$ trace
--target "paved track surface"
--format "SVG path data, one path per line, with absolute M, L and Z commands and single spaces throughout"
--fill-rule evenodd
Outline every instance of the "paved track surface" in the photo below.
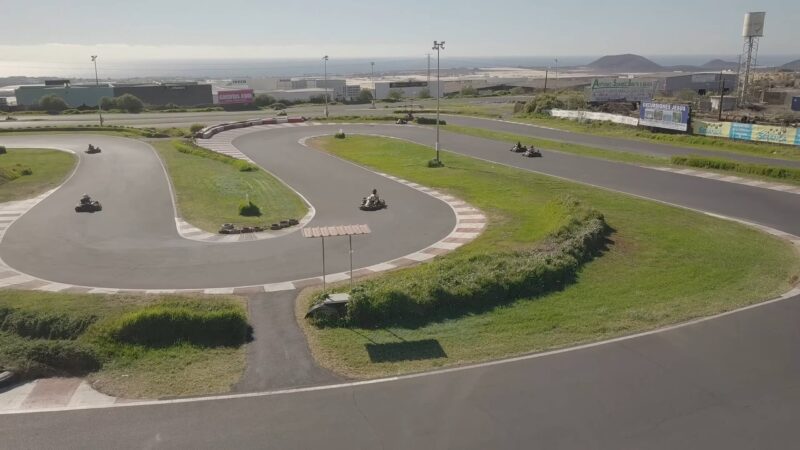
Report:
M 800 437 L 795 418 L 800 417 L 800 329 L 800 301 L 797 297 L 661 332 L 550 355 L 390 381 L 263 396 L 93 410 L 0 416 L 0 448 L 546 448 L 672 449 L 677 448 L 794 448 Z M 544 158 L 531 160 L 509 153 L 502 144 L 443 133 L 443 147 L 495 161 L 758 222 L 791 233 L 800 234 L 800 204 L 796 195 L 655 171 L 632 166 L 546 152 Z M 430 142 L 431 132 L 408 127 L 370 127 L 370 131 Z M 237 142 L 244 149 L 249 143 Z

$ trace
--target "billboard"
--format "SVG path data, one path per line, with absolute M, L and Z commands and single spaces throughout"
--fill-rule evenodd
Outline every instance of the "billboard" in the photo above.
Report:
M 594 79 L 592 83 L 587 89 L 588 102 L 628 101 L 637 102 L 650 101 L 657 87 L 657 82 L 631 79 Z
M 800 145 L 800 129 L 788 127 L 721 122 L 709 122 L 695 121 L 693 124 L 693 133 L 700 135 L 718 137 L 749 141 L 769 142 L 774 143 L 792 145 Z
M 796 96 L 792 98 L 791 106 L 791 110 L 800 112 L 800 96 Z
M 246 104 L 254 102 L 254 91 L 251 89 L 243 89 L 239 90 L 220 90 L 217 95 L 219 104 Z
M 638 112 L 640 112 L 639 125 L 688 132 L 688 125 L 690 114 L 690 108 L 688 105 L 656 103 L 652 102 L 642 102 Z

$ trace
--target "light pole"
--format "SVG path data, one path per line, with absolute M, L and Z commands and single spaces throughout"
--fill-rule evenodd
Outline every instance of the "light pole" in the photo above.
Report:
M 97 55 L 92 55 L 91 58 L 92 62 L 94 63 L 94 67 L 96 79 L 96 86 L 99 87 L 99 80 L 97 68 L 97 64 L 96 59 L 97 59 Z M 103 121 L 101 103 L 98 99 L 98 111 L 100 124 L 101 128 L 103 125 Z
M 373 86 L 372 105 L 372 109 L 376 109 L 375 99 L 376 93 L 376 89 L 374 77 L 374 67 L 375 63 L 374 61 L 370 63 L 371 65 L 371 79 Z
M 325 96 L 325 103 L 324 114 L 327 119 L 329 113 L 328 110 L 328 94 L 327 71 L 327 62 L 329 58 L 327 54 L 322 58 L 324 61 L 324 74 Z
M 440 50 L 444 48 L 445 41 L 440 42 L 434 41 L 433 47 L 432 49 L 437 51 L 437 91 L 436 89 L 437 98 L 436 130 L 436 141 L 435 145 L 436 155 L 436 160 L 437 164 L 440 164 L 440 144 L 439 140 L 440 134 L 439 125 L 440 119 L 440 100 L 441 96 L 440 73 Z

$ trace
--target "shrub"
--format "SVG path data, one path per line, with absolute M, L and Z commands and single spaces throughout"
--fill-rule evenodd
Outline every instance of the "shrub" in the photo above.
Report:
M 42 97 L 39 101 L 39 105 L 41 109 L 49 113 L 58 113 L 62 111 L 67 110 L 69 107 L 65 101 L 60 97 L 53 95 L 48 95 Z
M 31 173 L 33 173 L 31 168 L 23 168 L 20 172 L 21 175 L 24 176 L 28 176 L 33 174 Z
M 426 125 L 435 125 L 436 123 L 436 119 L 434 118 L 422 117 L 417 117 L 415 120 L 417 124 Z M 441 125 L 446 125 L 446 121 L 441 119 L 439 121 L 440 126 Z
M 345 133 L 341 130 L 338 131 L 338 132 L 334 134 L 334 138 L 339 139 L 345 139 L 346 137 Z
M 393 89 L 389 91 L 387 100 L 398 101 L 401 99 L 403 94 L 401 90 Z
M 735 161 L 720 159 L 708 158 L 693 156 L 672 156 L 671 163 L 677 165 L 737 172 L 739 173 L 750 174 L 779 179 L 786 179 L 796 181 L 800 181 L 800 169 L 793 168 L 744 163 Z
M 543 114 L 547 111 L 554 109 L 564 108 L 565 104 L 554 94 L 542 94 L 537 96 L 526 104 L 525 109 L 525 113 L 530 114 Z
M 430 90 L 428 88 L 424 88 L 420 90 L 417 97 L 420 99 L 424 99 L 431 98 Z
M 277 102 L 279 103 L 275 103 L 270 106 L 273 110 L 281 110 L 286 109 L 286 105 L 282 104 L 284 103 Z
M 231 304 L 211 309 L 194 307 L 190 304 L 170 303 L 147 307 L 124 315 L 111 324 L 106 331 L 109 337 L 117 342 L 154 347 L 163 347 L 181 343 L 189 343 L 195 345 L 211 347 L 220 346 L 238 346 L 246 342 L 250 337 L 251 329 L 242 308 Z
M 116 107 L 130 113 L 139 113 L 144 109 L 144 105 L 142 101 L 137 97 L 131 94 L 125 94 L 115 99 L 115 103 Z
M 261 107 L 270 106 L 276 102 L 275 98 L 269 95 L 265 94 L 258 94 L 254 100 L 254 105 Z
M 472 85 L 468 85 L 463 87 L 460 91 L 460 95 L 465 96 L 474 96 L 478 94 L 478 92 Z
M 283 110 L 280 111 L 275 115 L 280 116 L 287 116 L 287 112 Z
M 0 307 L 0 331 L 9 332 L 22 337 L 49 339 L 75 339 L 79 336 L 93 323 L 97 320 L 97 316 L 89 313 L 73 315 L 69 314 L 37 312 L 32 312 L 6 307 Z
M 592 210 L 584 210 L 572 205 L 573 213 L 568 223 L 537 247 L 508 252 L 500 251 L 439 259 L 406 272 L 401 277 L 379 278 L 361 283 L 352 290 L 346 315 L 338 324 L 368 327 L 402 324 L 411 326 L 486 309 L 517 299 L 538 296 L 564 287 L 573 281 L 580 267 L 604 247 L 608 228 L 602 215 Z
M 192 124 L 190 127 L 190 132 L 193 134 L 198 132 L 207 126 L 203 124 Z
M 427 162 L 427 166 L 430 168 L 435 168 L 444 167 L 444 163 L 440 160 L 434 159 L 432 159 Z
M 0 154 L 6 154 L 7 152 L 7 150 L 5 146 L 0 145 Z
M 239 215 L 244 216 L 252 217 L 253 216 L 260 216 L 261 214 L 260 208 L 251 201 L 249 201 L 239 205 Z
M 198 146 L 190 142 L 185 142 L 177 140 L 172 141 L 173 148 L 182 153 L 214 160 L 236 167 L 240 172 L 246 172 L 257 171 L 258 167 L 253 164 L 220 153 L 214 152 Z
M 24 339 L 0 333 L 0 367 L 14 371 L 20 378 L 25 379 L 53 376 L 79 376 L 97 370 L 101 367 L 101 363 L 94 349 L 88 345 L 80 342 L 65 340 Z

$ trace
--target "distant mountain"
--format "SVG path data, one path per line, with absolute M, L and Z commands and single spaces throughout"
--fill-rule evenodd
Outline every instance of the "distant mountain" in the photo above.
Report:
M 699 67 L 706 70 L 735 70 L 739 68 L 739 64 L 735 62 L 726 61 L 719 59 L 713 59 Z
M 587 65 L 589 67 L 596 70 L 618 72 L 656 72 L 663 71 L 664 67 L 642 56 L 633 54 L 623 54 L 619 55 L 612 55 L 604 56 Z
M 793 61 L 783 65 L 779 68 L 783 69 L 795 71 L 800 71 L 800 59 Z

